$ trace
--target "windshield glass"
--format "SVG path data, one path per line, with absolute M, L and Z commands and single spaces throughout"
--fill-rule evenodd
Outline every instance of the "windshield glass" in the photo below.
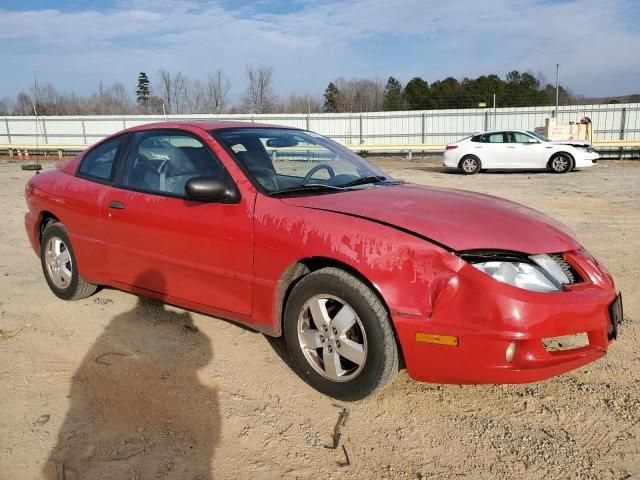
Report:
M 357 155 L 332 140 L 311 132 L 291 129 L 271 128 L 236 128 L 213 131 L 212 134 L 234 153 L 238 160 L 260 185 L 270 194 L 292 190 L 298 191 L 305 190 L 318 192 L 323 190 L 334 191 L 356 184 L 373 183 L 389 180 L 389 176 Z
M 526 132 L 540 140 L 545 142 L 549 142 L 550 140 L 544 136 L 537 133 L 533 131 Z

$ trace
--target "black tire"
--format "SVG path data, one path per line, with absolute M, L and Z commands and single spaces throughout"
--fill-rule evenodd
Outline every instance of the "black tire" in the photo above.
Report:
M 461 159 L 459 163 L 459 168 L 462 173 L 466 175 L 472 175 L 477 173 L 481 171 L 482 167 L 481 161 L 477 156 L 473 155 L 467 155 Z
M 361 280 L 342 270 L 335 268 L 324 268 L 308 274 L 293 288 L 286 304 L 284 319 L 284 335 L 293 364 L 300 377 L 323 394 L 344 401 L 354 401 L 364 398 L 385 387 L 396 377 L 399 367 L 399 351 L 387 311 L 376 294 Z M 304 353 L 299 338 L 299 317 L 310 311 L 304 306 L 315 297 L 323 295 L 333 296 L 345 302 L 357 316 L 358 322 L 353 328 L 359 329 L 361 325 L 364 330 L 364 344 L 365 358 L 363 363 L 353 374 L 353 378 L 342 381 L 334 381 L 318 372 Z M 331 347 L 326 345 L 332 340 L 326 339 L 327 343 L 317 349 L 318 357 Z M 342 367 L 350 361 L 341 356 L 339 362 Z M 338 340 L 336 346 L 340 347 L 339 337 Z
M 58 297 L 65 300 L 77 300 L 85 298 L 97 292 L 98 286 L 93 284 L 87 283 L 79 274 L 76 259 L 66 229 L 62 223 L 49 223 L 45 228 L 42 235 L 40 251 L 41 266 L 47 283 L 54 294 Z M 47 266 L 47 249 L 50 241 L 54 242 L 58 240 L 61 240 L 64 250 L 68 250 L 70 261 L 64 265 L 66 269 L 71 272 L 70 278 L 65 285 L 57 285 L 53 278 L 55 276 L 59 277 Z
M 550 159 L 548 163 L 547 168 L 552 172 L 557 174 L 561 174 L 566 173 L 572 170 L 574 165 L 573 158 L 568 153 L 560 152 L 553 155 Z

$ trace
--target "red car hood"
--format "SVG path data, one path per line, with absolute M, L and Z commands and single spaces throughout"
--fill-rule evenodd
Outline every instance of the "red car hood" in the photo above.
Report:
M 301 207 L 344 213 L 395 226 L 428 238 L 453 250 L 486 249 L 508 250 L 531 254 L 563 252 L 576 249 L 580 246 L 573 234 L 565 225 L 537 211 L 509 201 L 488 195 L 459 190 L 437 188 L 408 184 L 372 187 L 333 194 L 282 199 L 285 203 Z

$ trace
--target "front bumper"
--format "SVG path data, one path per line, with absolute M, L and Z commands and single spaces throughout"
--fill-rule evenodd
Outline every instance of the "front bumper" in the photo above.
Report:
M 524 383 L 542 380 L 572 370 L 604 356 L 609 344 L 608 334 L 611 322 L 609 308 L 617 295 L 610 275 L 586 253 L 577 251 L 566 254 L 566 258 L 581 274 L 585 282 L 568 287 L 566 291 L 554 293 L 542 293 L 526 291 L 497 281 L 469 265 L 465 266 L 450 279 L 429 318 L 409 317 L 395 314 L 393 318 L 398 333 L 409 375 L 416 380 L 437 383 Z M 570 335 L 587 333 L 588 346 L 560 351 L 547 351 L 542 339 Z M 416 334 L 421 332 L 458 337 L 457 346 L 416 342 Z M 510 359 L 507 351 L 512 342 L 516 347 Z
M 580 157 L 576 158 L 576 163 L 575 168 L 583 168 L 592 166 L 596 164 L 600 158 L 600 155 L 596 152 L 584 152 Z

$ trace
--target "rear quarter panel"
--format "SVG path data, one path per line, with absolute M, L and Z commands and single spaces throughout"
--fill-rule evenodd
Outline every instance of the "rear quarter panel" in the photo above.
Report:
M 100 205 L 110 186 L 104 185 L 79 178 L 59 169 L 55 169 L 32 177 L 27 185 L 27 201 L 30 211 L 26 216 L 30 218 L 31 228 L 32 244 L 39 254 L 39 225 L 45 215 L 52 215 L 65 225 L 73 248 L 80 274 L 87 281 L 93 283 L 104 283 L 107 278 L 107 263 L 99 233 L 101 228 Z

